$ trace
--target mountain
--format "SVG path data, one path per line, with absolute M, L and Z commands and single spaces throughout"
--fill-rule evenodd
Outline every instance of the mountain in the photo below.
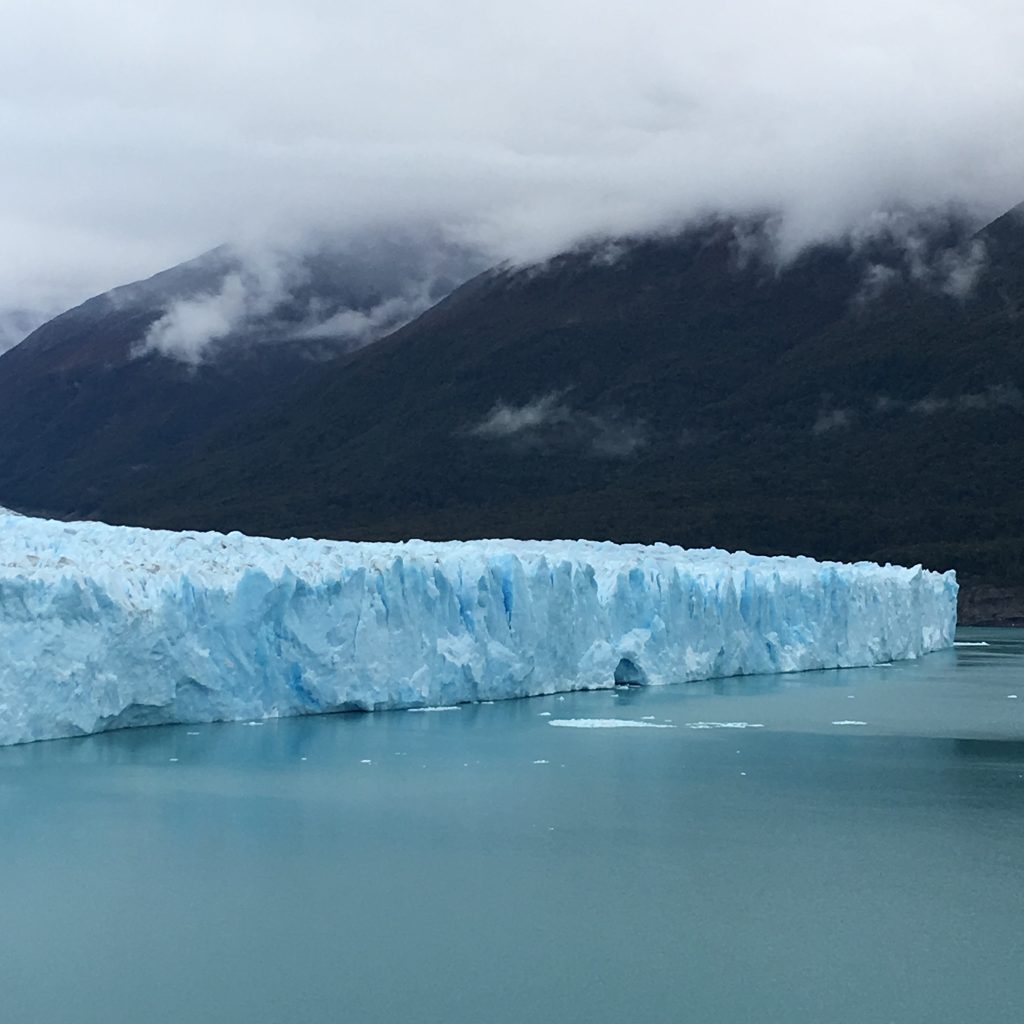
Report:
M 1015 210 L 977 233 L 957 217 L 922 220 L 901 214 L 857 236 L 787 254 L 770 219 L 710 219 L 674 235 L 594 242 L 538 266 L 493 268 L 469 281 L 415 320 L 374 344 L 329 360 L 261 403 L 213 424 L 188 451 L 88 492 L 62 476 L 62 511 L 136 524 L 373 539 L 406 537 L 590 537 L 898 561 L 957 568 L 967 583 L 1024 595 L 1024 423 L 1024 215 Z M 0 499 L 22 507 L 5 477 L 0 472 Z
M 36 311 L 22 308 L 0 308 L 0 354 L 15 346 L 37 327 L 50 318 Z
M 201 438 L 223 423 L 273 405 L 304 374 L 314 375 L 325 360 L 353 350 L 410 319 L 482 267 L 477 255 L 422 232 L 391 236 L 360 236 L 340 242 L 320 242 L 297 254 L 281 251 L 240 251 L 224 247 L 145 280 L 102 294 L 42 325 L 0 358 L 0 487 L 8 503 L 57 514 L 87 513 L 111 494 L 177 460 L 187 460 Z

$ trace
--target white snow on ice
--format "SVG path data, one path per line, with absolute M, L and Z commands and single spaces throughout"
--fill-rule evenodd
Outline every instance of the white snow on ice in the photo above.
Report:
M 921 655 L 953 644 L 957 584 L 953 575 L 864 563 L 850 565 L 676 548 L 589 542 L 486 541 L 462 543 L 365 544 L 142 530 L 94 523 L 62 523 L 0 514 L 0 744 L 91 733 L 109 728 L 177 722 L 256 721 L 279 716 L 349 710 L 452 708 L 462 703 L 613 686 L 616 675 L 651 685 L 747 674 L 858 666 Z

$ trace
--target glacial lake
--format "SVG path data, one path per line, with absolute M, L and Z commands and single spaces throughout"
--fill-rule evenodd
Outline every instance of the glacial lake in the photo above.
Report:
M 27 1024 L 198 1024 L 607 1022 L 839 1024 L 1013 1022 L 1024 1020 L 1024 631 L 963 629 L 957 649 L 896 666 L 549 697 L 431 712 L 400 712 L 137 730 L 0 750 L 0 998 L 4 1020 Z M 629 720 L 641 727 L 578 727 L 579 720 Z

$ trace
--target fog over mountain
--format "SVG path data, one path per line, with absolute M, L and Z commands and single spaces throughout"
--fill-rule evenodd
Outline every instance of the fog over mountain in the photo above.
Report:
M 378 232 L 354 231 L 346 237 L 332 238 L 309 233 L 303 239 L 274 244 L 226 245 L 154 279 L 115 289 L 108 299 L 117 306 L 142 305 L 154 314 L 145 331 L 130 348 L 135 359 L 157 353 L 195 366 L 233 344 L 329 343 L 335 350 L 353 351 L 404 325 L 448 294 L 452 289 L 488 266 L 484 255 L 428 229 L 392 228 Z
M 50 317 L 53 311 L 36 311 L 14 308 L 16 309 L 0 309 L 0 354 L 15 346 L 36 328 Z
M 528 0 L 502 9 L 456 0 L 428 8 L 405 0 L 366 5 L 271 0 L 154 0 L 132 9 L 108 0 L 10 0 L 0 35 L 0 100 L 5 152 L 0 175 L 0 308 L 64 308 L 125 281 L 138 279 L 223 243 L 304 245 L 309 230 L 345 235 L 354 227 L 411 220 L 438 224 L 498 258 L 542 258 L 586 236 L 654 231 L 705 211 L 782 210 L 782 248 L 862 224 L 880 209 L 960 205 L 982 222 L 1018 201 L 1024 160 L 1024 8 L 1008 0 L 870 0 L 844 5 L 736 0 L 716 5 L 647 0 L 606 10 L 578 0 Z M 222 295 L 223 309 L 192 310 L 153 342 L 159 346 L 200 321 L 216 331 L 248 301 L 238 287 Z

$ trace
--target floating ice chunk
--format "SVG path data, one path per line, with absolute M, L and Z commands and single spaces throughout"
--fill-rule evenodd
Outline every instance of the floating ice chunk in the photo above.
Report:
M 953 644 L 957 587 L 954 575 L 863 563 L 850 565 L 676 548 L 587 542 L 488 541 L 457 543 L 364 544 L 157 531 L 0 516 L 0 744 L 89 733 L 125 726 L 222 721 L 259 721 L 286 715 L 397 708 L 446 711 L 463 702 L 612 687 L 623 666 L 649 685 L 758 673 L 859 666 L 914 657 Z
M 989 643 L 985 641 L 955 641 L 953 645 L 955 647 L 974 647 L 989 646 Z
M 551 712 L 547 711 L 546 711 L 539 713 L 538 717 L 549 717 L 551 716 Z
M 864 721 L 852 720 L 838 720 L 831 723 L 834 726 L 866 726 L 868 723 Z
M 763 723 L 752 723 L 743 721 L 731 722 L 705 722 L 690 722 L 685 724 L 687 728 L 698 730 L 707 729 L 733 729 L 764 728 Z
M 550 763 L 549 760 L 542 759 L 538 759 L 531 762 L 536 765 L 545 765 Z
M 674 728 L 674 726 L 644 721 L 617 719 L 553 719 L 547 723 L 552 726 L 590 729 L 603 728 L 646 728 L 665 729 Z
M 456 705 L 448 705 L 444 706 L 420 707 L 407 708 L 408 712 L 443 712 L 461 710 L 460 706 Z

